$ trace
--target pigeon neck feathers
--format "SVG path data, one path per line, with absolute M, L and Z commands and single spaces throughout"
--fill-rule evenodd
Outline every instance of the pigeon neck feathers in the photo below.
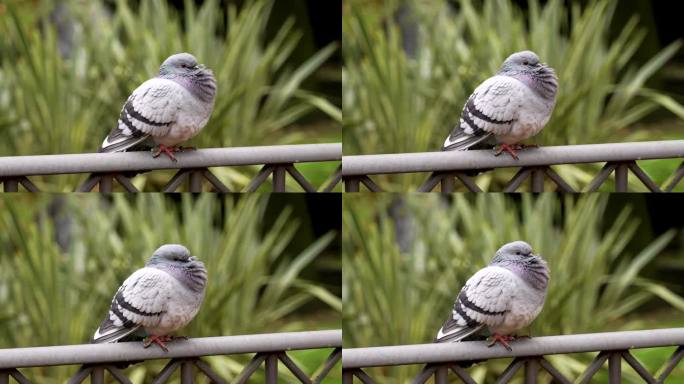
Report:
M 496 74 L 514 78 L 520 81 L 544 99 L 550 101 L 554 101 L 557 92 L 558 84 L 557 78 L 554 71 L 549 67 L 543 64 L 534 68 L 520 70 L 516 69 L 503 68 Z
M 546 290 L 548 285 L 549 275 L 547 264 L 541 257 L 532 255 L 522 258 L 503 258 L 495 257 L 490 266 L 495 266 L 507 269 L 514 273 L 535 289 L 540 290 Z
M 207 277 L 207 273 L 203 263 L 197 260 L 193 260 L 180 265 L 174 263 L 162 262 L 157 262 L 152 260 L 147 263 L 146 267 L 155 268 L 165 272 L 171 275 L 189 289 L 195 292 L 202 292 L 205 288 Z
M 157 78 L 167 79 L 173 81 L 186 89 L 202 101 L 208 103 L 213 103 L 216 91 L 216 82 L 212 71 L 205 68 L 201 68 L 187 72 L 176 72 L 161 68 Z

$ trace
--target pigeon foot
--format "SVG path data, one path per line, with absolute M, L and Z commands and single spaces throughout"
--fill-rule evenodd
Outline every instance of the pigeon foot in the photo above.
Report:
M 508 343 L 510 341 L 516 340 L 514 336 L 506 335 L 501 335 L 497 333 L 495 333 L 492 337 L 492 341 L 488 344 L 488 348 L 493 346 L 498 342 L 503 346 L 509 351 L 512 351 L 512 349 Z
M 501 144 L 495 153 L 495 156 L 499 156 L 501 153 L 505 152 L 510 154 L 513 159 L 518 160 L 517 151 L 523 150 L 524 146 L 520 144 L 510 144 L 512 145 L 505 144 Z
M 153 153 L 153 157 L 156 158 L 162 153 L 165 153 L 172 161 L 177 162 L 176 158 L 173 154 L 173 152 L 181 152 L 183 151 L 182 147 L 169 147 L 162 145 L 164 144 L 160 144 L 157 148 Z
M 143 343 L 143 347 L 148 348 L 152 343 L 157 344 L 160 348 L 166 352 L 168 352 L 168 349 L 164 343 L 165 342 L 172 341 L 174 337 L 166 335 L 160 336 L 153 335 L 144 339 Z

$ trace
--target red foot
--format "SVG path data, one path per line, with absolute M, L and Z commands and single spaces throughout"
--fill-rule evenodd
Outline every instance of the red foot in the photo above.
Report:
M 175 152 L 180 152 L 183 150 L 182 147 L 167 147 L 160 143 L 157 150 L 153 152 L 153 157 L 155 158 L 159 156 L 162 152 L 166 154 L 172 161 L 177 162 L 177 160 L 173 154 Z
M 513 159 L 518 160 L 517 152 L 516 151 L 524 149 L 521 145 L 517 144 L 508 145 L 506 144 L 501 144 L 495 153 L 495 156 L 499 156 L 501 153 L 506 152 L 510 154 Z
M 512 349 L 508 343 L 510 341 L 516 340 L 514 336 L 506 335 L 501 335 L 497 333 L 496 333 L 491 337 L 492 341 L 488 344 L 488 348 L 493 346 L 498 342 L 502 344 L 507 350 L 512 351 Z
M 152 343 L 159 345 L 161 349 L 165 351 L 166 352 L 168 352 L 168 349 L 164 343 L 173 340 L 172 336 L 165 335 L 161 336 L 152 335 L 152 336 L 147 337 L 143 342 L 143 344 L 144 348 L 148 348 Z

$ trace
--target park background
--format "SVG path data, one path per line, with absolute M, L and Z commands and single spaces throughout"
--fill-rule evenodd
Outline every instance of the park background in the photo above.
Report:
M 107 311 L 116 290 L 130 274 L 142 267 L 160 245 L 167 243 L 182 243 L 207 266 L 208 276 L 206 298 L 196 318 L 177 334 L 191 337 L 202 337 L 332 329 L 341 329 L 341 198 L 339 194 L 312 195 L 298 194 L 201 195 L 117 194 L 110 196 L 70 194 L 8 194 L 0 197 L 0 348 L 10 348 L 88 343 Z M 228 380 L 235 378 L 252 355 L 205 356 L 214 370 Z M 62 383 L 77 370 L 76 366 L 30 368 L 22 370 L 34 383 Z M 313 373 L 324 363 L 330 349 L 293 351 L 289 356 L 305 371 Z M 165 361 L 158 360 L 130 366 L 125 374 L 135 383 L 146 383 L 164 367 Z M 327 382 L 342 382 L 339 364 L 331 373 Z M 281 370 L 282 382 L 298 382 L 289 371 Z M 251 380 L 264 381 L 263 369 Z
M 557 71 L 559 90 L 555 109 L 545 130 L 526 142 L 543 146 L 684 139 L 684 55 L 681 23 L 677 16 L 679 3 L 647 0 L 548 1 L 528 0 L 437 0 L 425 1 L 381 0 L 374 1 L 348 0 L 343 3 L 343 138 L 345 155 L 440 151 L 445 139 L 457 122 L 466 99 L 481 82 L 495 74 L 506 57 L 513 52 L 530 49 Z M 603 164 L 553 166 L 555 170 L 576 190 L 586 187 Z M 383 190 L 400 191 L 415 190 L 426 175 L 377 175 L 373 178 Z M 637 162 L 658 185 L 663 185 L 680 163 L 678 159 Z M 475 180 L 482 190 L 501 190 L 516 170 L 498 170 L 479 175 Z M 633 177 L 628 188 L 635 191 L 647 190 Z M 601 188 L 606 191 L 615 190 L 612 180 Z
M 95 152 L 115 123 L 124 103 L 133 90 L 146 80 L 156 75 L 163 60 L 174 53 L 188 51 L 215 73 L 218 88 L 214 110 L 207 126 L 187 144 L 200 148 L 341 142 L 341 1 L 292 0 L 206 1 L 43 0 L 39 1 L 8 0 L 0 3 L 0 136 L 0 156 L 59 154 Z M 214 171 L 232 190 L 241 190 L 258 171 L 258 167 L 222 167 Z M 41 190 L 68 191 L 86 176 L 37 177 L 35 182 Z M 297 167 L 314 185 L 321 185 L 339 164 L 304 164 Z M 171 170 L 137 176 L 133 181 L 139 188 L 149 185 L 156 191 L 173 175 Z
M 676 194 L 590 194 L 561 196 L 553 193 L 533 194 L 382 194 L 343 194 L 343 348 L 431 343 L 452 309 L 454 300 L 469 277 L 489 263 L 500 246 L 514 240 L 526 240 L 549 264 L 551 278 L 544 308 L 530 328 L 519 333 L 540 336 L 661 328 L 684 327 L 684 286 L 681 277 L 684 272 L 684 217 L 674 212 L 684 204 L 684 197 Z M 545 356 L 565 377 L 578 378 L 596 353 Z M 407 383 L 423 368 L 419 364 L 399 367 L 368 368 L 369 375 L 382 383 Z M 497 359 L 467 369 L 478 383 L 490 383 L 503 372 L 512 359 Z M 656 372 L 677 347 L 632 350 L 650 372 Z M 623 383 L 644 382 L 631 368 L 623 364 Z M 684 382 L 684 367 L 679 366 L 667 381 Z M 607 364 L 591 382 L 607 382 Z M 540 382 L 548 382 L 548 375 Z

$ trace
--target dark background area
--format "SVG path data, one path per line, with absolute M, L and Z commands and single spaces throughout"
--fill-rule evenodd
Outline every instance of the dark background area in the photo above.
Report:
M 274 4 L 271 17 L 269 19 L 267 28 L 268 40 L 274 37 L 281 25 L 290 17 L 294 17 L 296 28 L 303 32 L 302 40 L 295 49 L 292 57 L 296 60 L 301 62 L 332 42 L 340 46 L 342 37 L 342 0 L 277 0 Z M 338 49 L 324 67 L 319 75 L 317 84 L 313 84 L 317 91 L 330 96 L 337 105 L 341 106 L 341 98 L 339 82 L 341 80 L 338 74 L 341 70 L 342 57 L 341 50 Z M 242 6 L 247 0 L 225 0 L 221 2 L 223 11 L 227 12 L 229 5 Z M 184 10 L 184 0 L 169 0 L 170 4 L 180 11 Z M 202 4 L 202 0 L 195 0 L 194 3 L 198 6 Z M 114 1 L 110 7 L 115 8 Z
M 640 26 L 646 29 L 647 34 L 640 48 L 634 55 L 634 61 L 640 66 L 669 44 L 684 37 L 684 29 L 681 22 L 682 8 L 682 2 L 676 1 L 624 0 L 620 0 L 611 25 L 611 33 L 614 38 L 620 33 L 622 27 L 636 14 L 639 18 Z M 684 100 L 684 49 L 680 49 L 676 55 L 665 67 L 661 75 L 652 80 L 653 83 L 669 90 L 678 101 Z M 565 0 L 564 3 L 568 6 L 575 4 L 583 5 L 596 0 Z M 528 8 L 528 0 L 512 0 L 516 5 L 525 12 Z M 450 1 L 453 7 L 458 8 L 457 1 Z M 545 5 L 549 1 L 541 0 L 540 5 Z M 662 112 L 653 114 L 657 117 L 666 112 Z
M 622 0 L 620 0 L 611 27 L 611 32 L 615 38 L 619 34 L 621 29 L 634 15 L 638 15 L 641 26 L 646 28 L 647 33 L 643 43 L 640 48 L 635 54 L 634 59 L 638 64 L 642 64 L 659 52 L 662 48 L 675 41 L 684 37 L 684 30 L 681 19 L 683 2 L 679 1 Z M 680 49 L 676 55 L 667 65 L 660 78 L 653 80 L 660 83 L 667 82 L 665 88 L 671 91 L 681 103 L 684 98 L 684 49 Z M 528 0 L 513 0 L 521 9 L 528 9 Z M 578 3 L 585 4 L 593 0 L 564 0 L 567 5 Z M 548 1 L 540 1 L 542 5 Z

